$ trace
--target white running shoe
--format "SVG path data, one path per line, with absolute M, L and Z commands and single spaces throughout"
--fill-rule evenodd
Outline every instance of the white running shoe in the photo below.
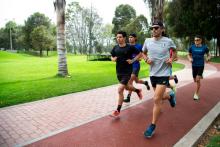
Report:
M 199 100 L 199 96 L 195 93 L 193 99 L 195 100 Z

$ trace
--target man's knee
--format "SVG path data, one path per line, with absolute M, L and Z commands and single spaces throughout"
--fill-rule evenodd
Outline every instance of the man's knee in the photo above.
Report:
M 121 94 L 123 94 L 124 88 L 125 87 L 119 87 L 118 89 L 118 93 Z
M 154 104 L 159 105 L 161 102 L 161 97 L 157 96 L 154 96 L 153 100 L 154 98 Z

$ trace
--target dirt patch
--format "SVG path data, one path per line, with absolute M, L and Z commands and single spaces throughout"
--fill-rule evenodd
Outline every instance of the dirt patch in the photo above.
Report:
M 196 143 L 195 147 L 204 147 L 208 144 L 211 137 L 213 136 L 220 135 L 220 115 L 218 115 L 218 116 L 212 124 L 202 136 L 199 140 L 197 144 Z

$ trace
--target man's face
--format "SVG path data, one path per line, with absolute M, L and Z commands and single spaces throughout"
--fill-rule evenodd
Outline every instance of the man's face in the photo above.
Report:
M 122 44 L 125 43 L 126 38 L 125 37 L 124 38 L 122 34 L 118 34 L 117 33 L 116 38 L 118 44 Z
M 132 36 L 129 36 L 129 43 L 133 44 L 134 43 L 136 42 L 136 38 Z
M 196 46 L 200 45 L 202 41 L 202 39 L 200 38 L 195 37 L 194 40 Z
M 162 35 L 163 29 L 163 28 L 158 25 L 159 26 L 156 25 L 151 28 L 152 32 L 152 36 L 155 37 L 160 37 Z

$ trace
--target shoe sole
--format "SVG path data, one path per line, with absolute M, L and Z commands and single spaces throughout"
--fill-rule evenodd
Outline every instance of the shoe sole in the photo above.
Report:
M 115 118 L 119 117 L 119 115 L 115 116 L 111 114 L 109 116 L 113 118 Z
M 151 135 L 151 136 L 146 136 L 144 133 L 144 137 L 147 138 L 152 138 L 152 135 L 153 136 L 155 131 L 153 131 Z

